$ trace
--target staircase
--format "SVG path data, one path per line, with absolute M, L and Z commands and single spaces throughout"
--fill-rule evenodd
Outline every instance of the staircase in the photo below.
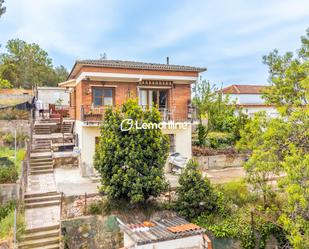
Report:
M 73 129 L 73 123 L 71 122 L 64 122 L 62 123 L 61 132 L 64 133 L 72 133 Z
M 41 228 L 37 228 L 29 230 L 27 230 L 25 234 L 22 238 L 22 242 L 23 243 L 19 244 L 19 248 L 24 249 L 32 248 L 41 249 L 59 249 L 59 229 L 60 229 L 59 225 L 55 225 L 53 226 L 49 226 Z
M 36 123 L 34 126 L 34 134 L 51 134 L 51 130 L 49 125 L 47 124 L 40 123 Z
M 25 249 L 59 249 L 60 237 L 60 227 L 59 220 L 61 199 L 61 195 L 56 190 L 53 173 L 54 173 L 53 164 L 53 160 L 51 150 L 51 139 L 49 135 L 51 132 L 50 126 L 42 120 L 35 122 L 33 133 L 40 136 L 34 136 L 30 156 L 30 168 L 28 178 L 28 185 L 27 190 L 24 196 L 26 227 L 26 232 L 21 238 L 18 248 Z

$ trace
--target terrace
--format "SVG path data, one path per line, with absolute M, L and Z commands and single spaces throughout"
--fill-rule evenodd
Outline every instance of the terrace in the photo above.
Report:
M 158 108 L 159 112 L 161 113 L 161 117 L 162 121 L 166 121 L 166 122 L 170 121 L 179 122 L 191 121 L 195 120 L 196 116 L 196 113 L 194 108 L 188 106 L 188 108 L 186 109 L 176 109 L 175 107 L 171 108 Z M 87 122 L 98 122 L 102 121 L 105 113 L 107 109 L 111 108 L 109 107 L 98 106 L 88 105 L 82 105 L 81 108 L 81 120 Z M 150 107 L 146 106 L 141 105 L 143 109 L 149 108 Z

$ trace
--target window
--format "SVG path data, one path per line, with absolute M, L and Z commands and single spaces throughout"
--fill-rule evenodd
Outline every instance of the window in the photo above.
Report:
M 151 107 L 154 105 L 158 107 L 163 109 L 168 107 L 168 90 L 164 89 L 140 89 L 139 94 L 139 105 L 140 105 L 144 107 Z
M 93 102 L 94 106 L 112 106 L 114 103 L 114 89 L 110 88 L 103 88 L 95 87 L 97 88 L 93 88 Z

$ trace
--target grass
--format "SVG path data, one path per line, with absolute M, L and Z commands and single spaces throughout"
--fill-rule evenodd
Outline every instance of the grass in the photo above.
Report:
M 7 216 L 0 221 L 0 240 L 4 240 L 11 239 L 13 238 L 14 230 L 14 210 L 12 210 Z M 17 216 L 17 240 L 18 240 L 25 230 L 25 225 L 24 216 L 22 213 L 18 213 Z
M 8 147 L 0 147 L 0 157 L 8 157 L 10 160 L 14 162 L 15 160 L 15 153 L 14 149 L 12 149 Z M 22 149 L 18 149 L 16 153 L 16 160 L 15 164 L 17 167 L 18 172 L 20 172 L 21 163 L 25 156 L 26 151 L 25 150 L 24 148 L 20 148 Z

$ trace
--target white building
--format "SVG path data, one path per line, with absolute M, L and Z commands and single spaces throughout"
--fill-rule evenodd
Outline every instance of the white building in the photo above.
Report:
M 231 101 L 236 101 L 237 106 L 241 107 L 244 112 L 250 116 L 251 116 L 255 113 L 261 111 L 265 111 L 267 115 L 271 117 L 275 117 L 278 113 L 276 109 L 273 105 L 270 105 L 266 104 L 264 99 L 262 98 L 263 90 L 266 86 L 264 85 L 232 85 L 222 89 L 223 94 L 225 95 L 229 95 Z
M 48 109 L 49 104 L 65 106 L 67 106 L 69 105 L 69 101 L 70 95 L 69 97 L 69 92 L 66 88 L 60 87 L 37 87 L 37 97 L 43 102 L 44 108 L 44 109 Z
M 155 220 L 125 224 L 120 221 L 120 228 L 124 235 L 124 246 L 122 249 L 195 249 L 211 249 L 212 245 L 211 241 L 205 233 L 204 229 L 179 217 L 175 216 L 176 217 L 163 218 L 159 218 Z

